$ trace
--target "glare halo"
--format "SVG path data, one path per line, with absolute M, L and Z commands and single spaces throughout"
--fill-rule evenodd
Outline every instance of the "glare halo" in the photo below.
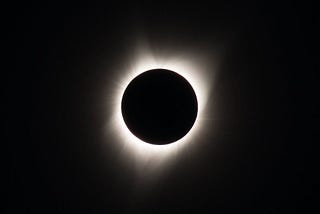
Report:
M 172 54 L 166 54 L 166 57 L 159 56 L 155 57 L 152 52 L 146 49 L 133 56 L 137 56 L 124 65 L 124 70 L 118 74 L 116 78 L 117 82 L 116 89 L 112 95 L 112 117 L 109 124 L 109 129 L 113 134 L 115 144 L 120 150 L 122 154 L 126 156 L 128 161 L 133 161 L 140 170 L 144 168 L 145 164 L 152 162 L 152 168 L 158 168 L 159 164 L 170 161 L 170 159 L 175 157 L 183 149 L 188 147 L 199 139 L 205 128 L 205 123 L 207 115 L 206 109 L 208 109 L 207 104 L 210 88 L 212 84 L 209 68 L 209 63 L 204 60 L 199 55 L 195 57 L 194 53 L 187 55 L 185 52 L 183 56 L 178 54 L 175 56 Z M 163 145 L 156 145 L 145 142 L 135 136 L 127 127 L 123 119 L 121 108 L 121 103 L 124 92 L 130 82 L 137 76 L 151 69 L 165 69 L 173 71 L 184 77 L 191 85 L 196 95 L 198 103 L 198 112 L 197 117 L 191 129 L 184 137 L 172 143 Z

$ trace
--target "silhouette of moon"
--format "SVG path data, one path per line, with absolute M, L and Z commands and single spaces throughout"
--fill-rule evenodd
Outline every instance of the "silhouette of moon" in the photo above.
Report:
M 125 123 L 130 132 L 138 138 L 147 143 L 158 145 L 163 145 L 172 143 L 184 137 L 191 129 L 197 117 L 198 109 L 197 97 L 191 85 L 185 78 L 175 72 L 165 69 L 152 69 L 140 74 L 130 82 L 124 92 L 121 103 L 121 111 Z

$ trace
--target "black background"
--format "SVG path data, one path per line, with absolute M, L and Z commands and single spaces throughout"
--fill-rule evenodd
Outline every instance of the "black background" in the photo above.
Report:
M 8 44 L 13 51 L 14 61 L 6 73 L 5 91 L 7 100 L 4 115 L 6 126 L 5 133 L 8 140 L 8 162 L 9 182 L 5 209 L 9 213 L 230 213 L 266 213 L 305 212 L 313 207 L 311 174 L 307 160 L 311 157 L 309 143 L 313 141 L 314 125 L 311 130 L 304 125 L 315 116 L 311 113 L 316 108 L 307 101 L 314 86 L 308 81 L 314 77 L 308 73 L 315 69 L 311 61 L 314 35 L 309 30 L 314 20 L 313 5 L 303 5 L 292 2 L 239 2 L 214 2 L 205 5 L 200 2 L 187 3 L 157 2 L 148 3 L 136 2 L 117 4 L 106 2 L 102 5 L 76 4 L 22 4 L 11 7 L 6 20 L 10 27 Z M 178 46 L 200 43 L 209 50 L 219 44 L 224 47 L 220 67 L 217 73 L 209 102 L 218 118 L 209 123 L 207 127 L 216 127 L 212 136 L 209 129 L 202 138 L 206 140 L 203 148 L 182 156 L 165 176 L 147 192 L 139 193 L 139 187 L 133 187 L 130 170 L 118 161 L 119 157 L 112 147 L 102 150 L 103 146 L 113 143 L 100 133 L 105 121 L 101 98 L 106 78 L 113 82 L 111 69 L 115 64 L 124 63 L 133 39 L 138 34 L 142 34 L 155 46 L 159 41 Z M 103 71 L 95 68 L 102 62 L 111 68 Z M 299 116 L 299 111 L 305 111 L 307 116 Z

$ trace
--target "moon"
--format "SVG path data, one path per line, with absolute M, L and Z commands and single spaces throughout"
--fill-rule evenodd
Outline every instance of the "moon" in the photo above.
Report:
M 123 94 L 121 104 L 121 111 L 125 124 L 132 134 L 141 140 L 147 143 L 157 145 L 163 145 L 173 143 L 184 137 L 189 132 L 196 120 L 198 111 L 198 104 L 196 95 L 191 85 L 184 77 L 173 71 L 165 69 L 152 69 L 142 73 L 134 78 L 128 85 Z

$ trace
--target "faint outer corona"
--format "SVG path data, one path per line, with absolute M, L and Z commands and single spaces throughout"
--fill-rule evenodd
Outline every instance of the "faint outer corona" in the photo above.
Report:
M 196 95 L 190 83 L 183 77 L 175 72 L 164 69 L 151 69 L 135 77 L 128 85 L 124 92 L 121 103 L 121 110 L 124 122 L 132 134 L 146 143 L 158 145 L 170 144 L 184 137 L 191 129 L 197 117 L 198 111 L 198 104 Z

